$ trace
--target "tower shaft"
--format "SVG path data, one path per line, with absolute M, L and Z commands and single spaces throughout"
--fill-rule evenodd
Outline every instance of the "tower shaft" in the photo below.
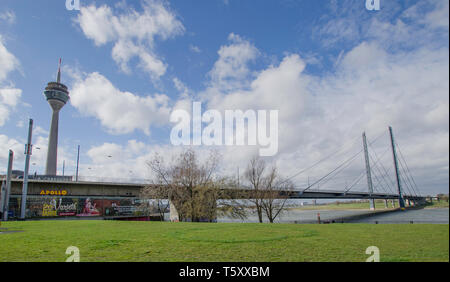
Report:
M 59 114 L 59 109 L 57 110 L 53 110 L 50 130 L 47 156 L 46 169 L 45 174 L 48 175 L 56 175 L 57 173 L 57 158 L 58 136 Z

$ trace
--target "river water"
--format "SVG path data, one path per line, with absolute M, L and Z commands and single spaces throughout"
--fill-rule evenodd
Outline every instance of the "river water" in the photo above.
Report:
M 419 209 L 413 210 L 397 211 L 374 215 L 373 211 L 367 210 L 306 210 L 296 209 L 290 210 L 279 216 L 275 221 L 278 223 L 317 223 L 319 213 L 321 222 L 333 222 L 331 221 L 350 223 L 406 223 L 424 223 L 449 224 L 449 208 L 434 208 L 432 209 Z M 219 217 L 216 222 L 258 222 L 258 218 L 256 214 L 251 214 L 246 220 L 234 219 L 227 217 Z M 362 215 L 363 214 L 372 214 L 371 216 L 355 219 L 348 218 L 354 216 Z

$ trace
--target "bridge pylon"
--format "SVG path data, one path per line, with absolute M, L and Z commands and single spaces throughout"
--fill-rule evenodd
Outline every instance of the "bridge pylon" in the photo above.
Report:
M 370 198 L 369 200 L 370 206 L 370 210 L 374 210 L 375 208 L 375 201 L 372 196 L 373 192 L 373 184 L 371 174 L 370 164 L 367 144 L 366 135 L 364 131 L 362 135 L 363 139 L 363 143 L 365 160 L 366 171 L 368 187 L 368 190 Z
M 393 127 L 389 126 L 389 129 L 391 144 L 393 156 L 394 165 L 395 169 L 396 179 L 399 197 L 399 204 L 400 208 L 405 208 L 405 204 L 402 193 L 402 189 L 401 185 L 400 176 L 396 151 L 394 139 L 392 128 Z

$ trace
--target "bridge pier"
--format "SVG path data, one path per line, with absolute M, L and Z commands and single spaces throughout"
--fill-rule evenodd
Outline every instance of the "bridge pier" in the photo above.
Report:
M 179 221 L 179 217 L 178 212 L 175 206 L 172 201 L 169 200 L 170 210 L 170 221 L 173 222 L 177 222 Z
M 385 199 L 385 207 L 387 210 L 388 206 L 388 201 L 389 200 Z
M 395 200 L 393 199 L 392 198 L 391 203 L 393 208 L 395 208 Z

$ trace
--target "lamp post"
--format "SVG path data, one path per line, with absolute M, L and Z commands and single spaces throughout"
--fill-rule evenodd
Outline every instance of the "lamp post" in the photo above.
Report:
M 6 221 L 8 220 L 9 204 L 9 200 L 11 188 L 11 184 L 12 172 L 13 162 L 14 152 L 11 150 L 9 150 L 8 166 L 6 180 L 6 186 L 4 195 L 5 195 L 3 207 L 3 220 Z
M 29 122 L 28 141 L 25 147 L 25 156 L 26 154 L 25 166 L 23 184 L 22 192 L 21 209 L 21 213 L 20 217 L 21 219 L 25 219 L 26 206 L 27 197 L 28 185 L 28 173 L 29 169 L 30 157 L 32 153 L 32 146 L 31 142 L 32 138 L 33 120 L 31 119 L 30 118 Z
M 79 161 L 80 145 L 78 145 L 77 155 L 77 159 L 76 172 L 76 181 L 78 181 L 78 177 Z

